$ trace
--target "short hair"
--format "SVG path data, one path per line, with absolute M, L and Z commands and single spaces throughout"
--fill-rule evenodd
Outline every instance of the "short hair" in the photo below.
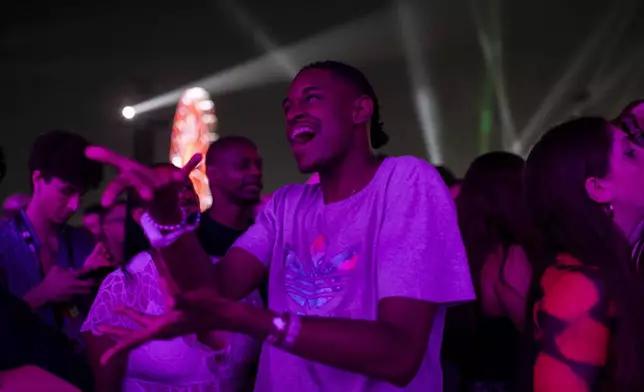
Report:
M 326 60 L 328 61 L 315 62 L 307 65 L 300 70 L 298 74 L 309 69 L 315 69 L 329 71 L 334 75 L 353 85 L 359 93 L 368 96 L 373 102 L 373 113 L 371 117 L 370 135 L 371 147 L 374 149 L 379 149 L 388 143 L 389 137 L 384 130 L 384 125 L 380 117 L 380 109 L 379 102 L 374 89 L 364 74 L 356 68 L 344 63 L 338 61 Z
M 257 148 L 256 144 L 250 139 L 242 136 L 225 136 L 213 142 L 208 148 L 206 154 L 205 161 L 206 165 L 214 162 L 218 154 L 232 146 L 242 145 L 247 146 L 254 148 Z
M 88 141 L 80 135 L 64 130 L 53 130 L 38 136 L 32 146 L 28 163 L 28 167 L 31 174 L 36 170 L 40 172 L 47 181 L 55 177 L 67 182 L 84 190 L 97 189 L 103 180 L 103 165 L 89 159 L 85 156 L 85 149 L 90 145 Z

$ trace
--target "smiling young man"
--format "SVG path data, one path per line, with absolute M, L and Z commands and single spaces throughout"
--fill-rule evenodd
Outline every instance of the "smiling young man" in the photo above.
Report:
M 146 167 L 102 148 L 92 148 L 86 153 L 92 158 L 118 167 L 120 181 L 103 198 L 108 203 L 125 184 L 148 196 L 151 217 L 157 222 L 145 229 L 163 247 L 162 254 L 180 289 L 186 292 L 166 315 L 155 317 L 125 311 L 146 328 L 136 332 L 105 329 L 122 340 L 104 359 L 149 339 L 165 338 L 208 328 L 246 333 L 264 342 L 255 391 L 338 391 L 355 392 L 378 391 L 443 391 L 439 354 L 446 306 L 475 298 L 450 194 L 434 167 L 415 157 L 378 158 L 374 151 L 388 140 L 381 127 L 377 97 L 363 73 L 343 63 L 328 61 L 307 66 L 296 76 L 283 103 L 287 137 L 301 172 L 319 173 L 320 184 L 289 185 L 277 191 L 258 217 L 256 222 L 233 246 L 225 257 L 213 268 L 190 228 L 160 227 L 180 217 L 170 193 L 173 181 L 156 177 Z M 253 308 L 230 300 L 240 299 L 259 286 L 268 274 L 269 310 Z M 206 287 L 215 288 L 220 297 Z

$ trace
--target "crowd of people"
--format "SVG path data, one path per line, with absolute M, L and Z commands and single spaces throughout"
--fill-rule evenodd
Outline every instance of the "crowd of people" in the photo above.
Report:
M 226 136 L 211 144 L 205 157 L 195 155 L 183 169 L 164 162 L 149 166 L 92 143 L 71 132 L 59 130 L 44 133 L 33 143 L 28 164 L 32 193 L 8 197 L 3 206 L 4 219 L 0 222 L 1 388 L 28 390 L 158 392 L 331 391 L 350 392 L 425 391 L 466 392 L 644 391 L 644 290 L 639 266 L 644 247 L 644 101 L 635 101 L 615 119 L 579 117 L 547 130 L 525 158 L 506 152 L 490 152 L 475 159 L 462 179 L 419 158 L 378 154 L 389 138 L 383 128 L 377 96 L 366 77 L 354 67 L 330 60 L 305 66 L 292 81 L 283 103 L 287 139 L 300 171 L 313 176 L 304 184 L 288 184 L 270 195 L 262 194 L 263 161 L 255 142 L 240 136 Z M 84 194 L 102 186 L 104 166 L 114 167 L 118 175 L 104 187 L 100 204 L 84 209 L 81 228 L 67 223 L 80 208 Z M 188 174 L 199 165 L 205 165 L 212 195 L 212 206 L 203 213 Z

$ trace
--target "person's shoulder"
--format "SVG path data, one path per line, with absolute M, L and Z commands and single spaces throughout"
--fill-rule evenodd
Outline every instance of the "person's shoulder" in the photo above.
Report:
M 425 160 L 414 156 L 397 156 L 395 157 L 387 157 L 383 163 L 386 167 L 400 179 L 408 179 L 412 178 L 417 179 L 424 179 L 430 181 L 440 181 L 440 176 L 436 168 L 431 164 Z
M 289 202 L 296 202 L 300 200 L 305 199 L 314 195 L 319 191 L 319 184 L 304 184 L 295 183 L 291 184 L 288 184 L 278 189 L 273 195 L 273 201 L 280 203 Z
M 564 319 L 572 319 L 589 312 L 597 305 L 608 300 L 605 285 L 601 278 L 592 269 L 583 266 L 575 267 L 562 267 L 552 266 L 547 268 L 540 280 L 543 297 L 541 304 L 542 308 L 549 313 Z
M 3 253 L 9 249 L 13 247 L 17 240 L 21 238 L 13 219 L 4 219 L 0 221 L 0 253 Z
M 445 197 L 449 196 L 449 191 L 446 186 L 436 168 L 431 164 L 425 160 L 414 156 L 400 156 L 396 157 L 387 157 L 383 163 L 384 174 L 383 178 L 388 185 L 388 188 L 395 192 L 399 192 L 403 190 L 416 189 L 422 188 L 424 192 L 428 192 L 432 195 L 438 194 Z
M 128 262 L 125 268 L 128 273 L 135 274 L 139 273 L 145 270 L 148 265 L 153 262 L 150 253 L 147 251 L 142 251 L 131 258 Z M 123 269 L 118 270 L 113 272 L 114 273 L 119 272 L 124 275 Z
M 16 228 L 15 223 L 13 219 L 4 219 L 0 220 L 0 238 L 5 238 L 5 235 L 9 235 L 15 232 Z

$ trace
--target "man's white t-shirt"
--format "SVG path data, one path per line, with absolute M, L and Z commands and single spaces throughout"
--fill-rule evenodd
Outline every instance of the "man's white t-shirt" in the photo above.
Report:
M 320 185 L 289 185 L 279 190 L 258 217 L 256 223 L 232 246 L 244 249 L 254 255 L 269 268 L 269 308 L 278 312 L 287 311 L 301 315 L 376 320 L 378 301 L 388 297 L 406 297 L 439 304 L 424 360 L 414 380 L 405 388 L 398 388 L 389 383 L 303 359 L 273 346 L 263 345 L 255 391 L 259 392 L 308 391 L 375 392 L 405 391 L 410 392 L 442 392 L 440 354 L 446 306 L 475 298 L 465 252 L 458 227 L 453 200 L 435 168 L 423 160 L 412 157 L 391 157 L 384 160 L 371 182 L 352 197 L 336 203 L 324 204 Z

